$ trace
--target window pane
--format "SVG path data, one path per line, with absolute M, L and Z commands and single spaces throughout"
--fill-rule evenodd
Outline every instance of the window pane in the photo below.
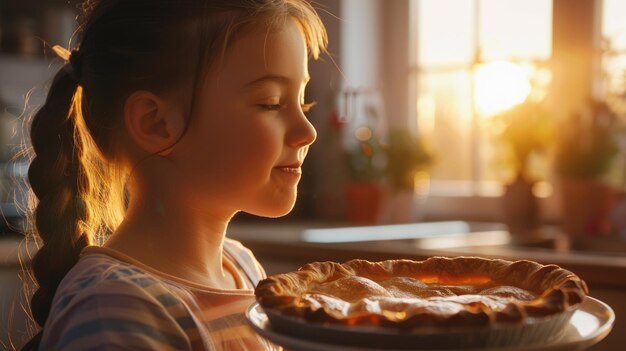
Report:
M 419 0 L 418 5 L 417 25 L 418 51 L 419 66 L 445 66 L 472 63 L 474 54 L 474 16 L 473 1 L 463 0 Z
M 471 154 L 472 110 L 470 97 L 471 75 L 466 70 L 444 73 L 425 73 L 420 76 L 418 82 L 418 125 L 421 132 L 431 141 L 436 152 L 436 161 L 431 177 L 437 180 L 471 180 L 472 160 Z
M 551 53 L 551 30 L 552 5 L 551 1 L 539 0 L 482 0 L 480 8 L 480 41 L 482 58 L 486 60 L 507 59 L 548 59 Z
M 603 0 L 603 22 L 602 29 L 603 35 L 611 40 L 614 49 L 626 50 L 626 23 L 625 19 L 626 9 L 626 1 L 622 0 Z
M 418 67 L 414 67 L 414 78 L 417 83 L 418 128 L 432 142 L 436 155 L 436 161 L 432 174 L 433 186 L 430 193 L 460 195 L 467 194 L 496 195 L 501 189 L 501 183 L 511 178 L 510 171 L 502 167 L 501 147 L 494 144 L 493 123 L 490 118 L 494 112 L 485 113 L 485 92 L 492 92 L 486 98 L 488 107 L 497 107 L 501 111 L 524 99 L 512 101 L 513 96 L 503 96 L 520 90 L 518 86 L 509 86 L 514 80 L 506 73 L 499 74 L 495 79 L 491 79 L 493 87 L 472 91 L 473 79 L 472 72 L 482 66 L 474 66 L 474 53 L 480 50 L 482 60 L 487 64 L 497 61 L 512 61 L 534 67 L 530 60 L 548 60 L 551 54 L 552 34 L 552 1 L 539 0 L 414 0 L 417 6 L 413 20 L 419 22 L 411 28 L 418 31 L 414 36 L 418 38 Z M 479 24 L 480 40 L 476 41 L 474 36 L 476 20 Z M 483 99 L 474 105 L 472 94 L 479 94 Z
M 624 99 L 626 95 L 626 21 L 624 21 L 624 15 L 626 12 L 626 1 L 620 0 L 604 0 L 603 4 L 602 23 L 602 35 L 604 40 L 602 61 L 603 73 L 604 95 L 610 105 L 621 115 L 626 115 L 626 103 Z

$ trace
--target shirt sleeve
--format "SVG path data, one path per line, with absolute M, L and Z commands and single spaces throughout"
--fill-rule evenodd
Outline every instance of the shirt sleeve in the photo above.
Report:
M 185 333 L 173 317 L 168 313 L 167 309 L 136 286 L 119 282 L 107 282 L 109 286 L 103 289 L 97 285 L 75 297 L 71 303 L 56 314 L 51 314 L 46 324 L 40 350 L 191 350 L 190 343 Z M 119 287 L 110 287 L 117 284 Z

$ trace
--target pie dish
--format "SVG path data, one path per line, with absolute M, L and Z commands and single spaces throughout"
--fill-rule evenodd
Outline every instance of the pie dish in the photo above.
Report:
M 485 335 L 484 340 L 473 342 L 473 346 L 494 345 L 493 339 L 507 339 L 494 343 L 520 342 L 530 331 L 539 336 L 530 338 L 533 342 L 546 340 L 556 335 L 578 306 L 585 300 L 588 291 L 585 283 L 573 273 L 554 265 L 544 265 L 530 261 L 511 261 L 473 257 L 432 257 L 424 261 L 394 260 L 371 262 L 364 260 L 353 260 L 342 264 L 333 262 L 316 262 L 308 264 L 293 272 L 271 276 L 261 281 L 255 291 L 258 302 L 267 314 L 272 327 L 289 333 L 308 334 L 315 330 L 323 332 L 314 338 L 326 337 L 324 330 L 346 330 L 355 329 L 369 333 L 382 330 L 395 334 L 429 333 L 433 334 L 470 333 L 475 340 L 478 330 Z M 297 325 L 304 326 L 298 333 Z M 505 331 L 498 335 L 497 330 Z

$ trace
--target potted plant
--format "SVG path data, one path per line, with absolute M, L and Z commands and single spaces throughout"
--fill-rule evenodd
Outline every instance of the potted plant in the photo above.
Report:
M 393 191 L 399 191 L 414 190 L 415 177 L 418 172 L 427 171 L 433 163 L 433 154 L 426 142 L 421 137 L 415 136 L 409 131 L 405 129 L 397 129 L 391 131 L 389 135 L 389 141 L 385 148 L 387 156 L 387 166 L 385 172 L 391 187 Z
M 500 144 L 499 152 L 508 172 L 503 197 L 503 220 L 513 235 L 527 235 L 540 225 L 540 216 L 538 200 L 532 191 L 536 183 L 543 176 L 532 166 L 545 156 L 552 140 L 553 130 L 553 121 L 541 102 L 529 98 L 522 103 L 500 113 L 494 117 L 494 129 L 498 131 L 495 134 Z
M 618 177 L 616 163 L 620 150 L 617 138 L 621 128 L 617 115 L 612 110 L 605 102 L 593 100 L 589 103 L 586 110 L 571 115 L 561 128 L 555 151 L 555 169 L 560 178 L 562 194 L 563 223 L 565 231 L 573 237 L 579 237 L 587 235 L 596 236 L 608 235 L 611 231 L 609 216 L 616 194 L 616 183 Z
M 373 224 L 381 221 L 384 196 L 384 191 L 382 181 L 383 170 L 386 164 L 386 158 L 381 146 L 380 140 L 384 133 L 381 123 L 383 121 L 379 106 L 375 104 L 373 99 L 358 98 L 361 93 L 367 95 L 365 91 L 354 91 L 345 93 L 350 97 L 345 103 L 351 105 L 352 118 L 348 117 L 351 121 L 343 130 L 343 145 L 344 155 L 349 172 L 348 182 L 344 186 L 344 193 L 346 201 L 346 213 L 348 221 L 358 224 Z
M 396 129 L 389 132 L 388 142 L 385 146 L 387 158 L 387 164 L 385 170 L 386 179 L 390 190 L 389 221 L 397 223 L 410 222 L 416 220 L 416 194 L 421 192 L 422 189 L 417 189 L 418 183 L 428 182 L 428 171 L 433 162 L 433 154 L 424 139 L 413 134 L 408 129 Z
M 345 186 L 347 218 L 351 222 L 359 224 L 371 224 L 381 221 L 382 210 L 385 194 L 383 183 L 384 170 L 387 160 L 381 144 L 377 135 L 367 126 L 361 126 L 355 130 L 355 134 L 356 142 L 346 151 L 345 156 L 350 173 L 350 180 Z

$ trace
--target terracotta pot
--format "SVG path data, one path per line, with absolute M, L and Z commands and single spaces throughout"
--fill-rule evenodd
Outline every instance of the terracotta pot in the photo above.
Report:
M 379 222 L 381 214 L 384 195 L 384 189 L 379 183 L 359 182 L 346 184 L 345 189 L 347 218 L 350 222 L 360 224 L 374 224 Z
M 612 230 L 611 222 L 609 217 L 616 200 L 616 190 L 612 187 L 599 181 L 575 179 L 561 179 L 561 195 L 563 215 L 563 226 L 566 232 L 572 237 L 595 236 L 602 236 L 609 235 Z
M 534 183 L 528 181 L 522 178 L 517 178 L 513 183 L 506 185 L 504 194 L 502 199 L 504 223 L 508 226 L 510 232 L 514 235 L 524 235 L 539 227 L 540 223 L 540 215 L 539 211 L 538 200 L 532 192 Z

